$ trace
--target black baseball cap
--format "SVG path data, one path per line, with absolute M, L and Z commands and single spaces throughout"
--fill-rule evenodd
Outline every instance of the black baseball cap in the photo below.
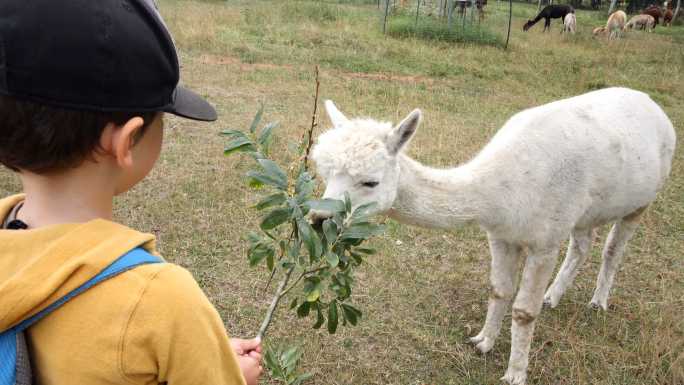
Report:
M 195 120 L 212 121 L 217 118 L 215 109 L 200 96 L 179 84 L 179 63 L 174 43 L 161 17 L 153 0 L 0 0 L 0 94 L 57 107 L 94 111 L 163 111 Z

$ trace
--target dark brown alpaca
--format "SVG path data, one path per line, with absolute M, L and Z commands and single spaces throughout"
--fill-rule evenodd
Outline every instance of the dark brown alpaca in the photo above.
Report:
M 663 14 L 659 7 L 655 5 L 652 5 L 641 11 L 641 14 L 645 14 L 650 15 L 655 18 L 655 25 L 658 25 L 660 19 L 663 15 Z
M 568 13 L 574 13 L 575 11 L 573 7 L 569 5 L 561 4 L 556 4 L 547 6 L 541 10 L 539 14 L 532 20 L 528 20 L 523 27 L 523 30 L 526 31 L 530 28 L 536 23 L 543 18 L 545 19 L 544 31 L 550 28 L 551 19 L 560 18 L 562 22 Z

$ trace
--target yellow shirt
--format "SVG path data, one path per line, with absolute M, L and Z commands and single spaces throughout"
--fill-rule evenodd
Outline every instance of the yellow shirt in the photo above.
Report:
M 79 295 L 28 329 L 26 336 L 37 382 L 42 385 L 179 384 L 224 385 L 245 384 L 221 318 L 188 271 L 170 262 L 140 266 L 101 283 Z M 5 330 L 36 313 L 93 277 L 117 258 L 139 245 L 155 254 L 154 237 L 108 221 L 96 220 L 82 224 L 65 224 L 30 230 L 0 230 L 0 331 Z M 13 196 L 0 201 L 0 222 L 23 197 Z

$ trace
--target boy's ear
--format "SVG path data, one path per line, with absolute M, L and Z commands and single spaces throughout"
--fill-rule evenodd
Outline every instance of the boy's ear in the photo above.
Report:
M 104 147 L 110 154 L 114 156 L 119 166 L 123 168 L 131 167 L 133 163 L 132 151 L 131 150 L 135 142 L 137 136 L 144 124 L 144 120 L 140 117 L 133 117 L 122 125 L 119 126 L 113 123 L 109 123 L 105 131 L 109 133 L 109 139 L 105 140 Z

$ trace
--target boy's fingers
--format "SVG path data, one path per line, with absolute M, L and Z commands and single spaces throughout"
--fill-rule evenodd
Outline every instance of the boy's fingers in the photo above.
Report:
M 260 340 L 255 338 L 256 339 L 245 340 L 241 340 L 241 344 L 240 345 L 243 350 L 247 351 L 256 350 L 261 348 L 261 344 Z

